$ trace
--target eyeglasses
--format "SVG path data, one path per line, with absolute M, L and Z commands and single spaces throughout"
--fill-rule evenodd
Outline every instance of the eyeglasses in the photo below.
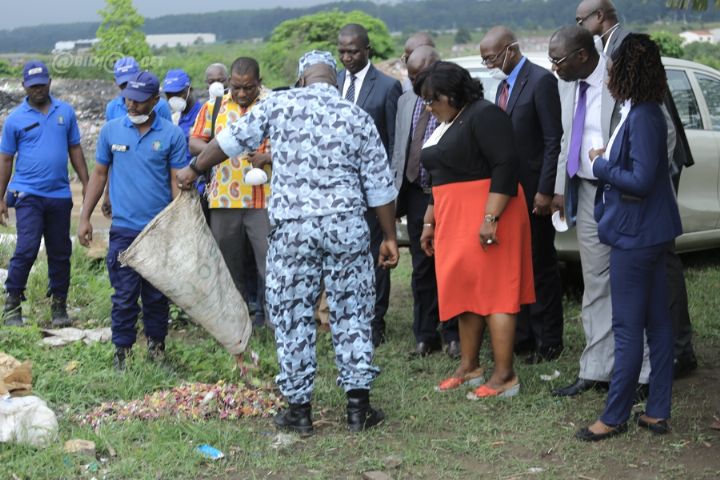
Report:
M 501 52 L 497 53 L 497 54 L 484 57 L 482 57 L 482 64 L 486 66 L 489 64 L 495 63 L 500 57 L 502 55 L 506 52 L 509 47 L 513 46 L 518 44 L 518 42 L 513 42 L 509 44 L 508 44 L 503 48 Z
M 548 57 L 549 62 L 553 65 L 557 67 L 559 67 L 559 66 L 573 55 L 581 51 L 584 48 L 578 48 L 560 59 L 557 60 L 551 57 Z
M 576 17 L 576 22 L 578 26 L 582 26 L 585 21 L 600 11 L 600 9 L 595 9 L 587 15 L 583 17 Z
M 432 105 L 435 100 L 436 99 L 423 99 L 422 101 L 424 106 L 428 107 Z

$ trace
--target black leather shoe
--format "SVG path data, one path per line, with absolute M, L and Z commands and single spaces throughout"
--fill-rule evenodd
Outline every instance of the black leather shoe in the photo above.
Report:
M 579 440 L 589 442 L 599 441 L 613 437 L 623 433 L 628 432 L 627 423 L 623 423 L 614 427 L 608 426 L 614 429 L 604 433 L 598 434 L 594 433 L 587 427 L 581 429 L 576 432 L 575 437 Z
M 441 346 L 437 343 L 429 342 L 424 342 L 422 341 L 417 343 L 415 349 L 412 354 L 416 356 L 424 357 L 441 350 Z
M 346 408 L 348 428 L 353 432 L 359 432 L 370 428 L 380 423 L 384 420 L 385 416 L 381 410 L 377 410 L 371 407 L 369 403 L 369 390 L 354 389 L 347 392 L 347 406 Z
M 314 429 L 312 424 L 311 405 L 309 402 L 304 404 L 289 404 L 288 408 L 278 413 L 274 418 L 274 423 L 278 429 L 292 431 L 304 436 L 311 435 Z
M 563 397 L 568 396 L 570 397 L 578 395 L 588 390 L 593 389 L 608 390 L 608 382 L 602 382 L 577 378 L 577 380 L 571 385 L 561 388 L 553 390 L 551 395 L 558 397 Z
M 4 324 L 8 326 L 23 326 L 24 322 L 22 316 L 21 302 L 22 298 L 16 295 L 10 294 L 6 296 L 3 314 Z
M 535 349 L 534 341 L 530 340 L 526 340 L 515 343 L 514 348 L 514 353 L 519 356 L 529 354 L 531 354 Z
M 634 417 L 636 424 L 640 427 L 645 428 L 655 434 L 660 435 L 668 434 L 670 430 L 667 420 L 664 419 L 654 423 L 644 421 L 641 417 L 646 412 L 636 412 Z
M 460 342 L 456 340 L 452 340 L 447 344 L 446 349 L 446 354 L 452 359 L 458 359 L 461 357 Z
M 62 328 L 71 326 L 72 322 L 68 315 L 66 305 L 66 298 L 53 296 L 51 306 L 51 323 L 54 328 Z
M 559 357 L 563 350 L 563 346 L 559 346 L 555 347 L 544 347 L 532 352 L 524 361 L 524 363 L 530 365 L 535 365 L 547 361 L 553 361 Z
M 693 371 L 697 369 L 697 358 L 693 355 L 686 355 L 675 358 L 673 363 L 674 375 L 675 379 L 681 378 L 689 374 Z
M 147 341 L 148 359 L 152 362 L 163 362 L 165 359 L 165 342 L 148 338 Z

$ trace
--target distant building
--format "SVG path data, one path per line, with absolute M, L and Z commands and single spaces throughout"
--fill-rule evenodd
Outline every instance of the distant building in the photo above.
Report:
M 180 33 L 176 34 L 154 34 L 146 35 L 146 41 L 151 48 L 167 47 L 188 46 L 200 44 L 211 44 L 216 43 L 216 35 L 212 33 Z M 55 43 L 55 47 L 52 53 L 69 52 L 82 52 L 91 49 L 99 40 L 99 38 L 67 41 L 60 41 Z
M 714 30 L 703 30 L 685 31 L 680 33 L 679 35 L 683 40 L 683 45 L 696 42 L 717 43 L 720 41 L 720 29 L 716 29 Z

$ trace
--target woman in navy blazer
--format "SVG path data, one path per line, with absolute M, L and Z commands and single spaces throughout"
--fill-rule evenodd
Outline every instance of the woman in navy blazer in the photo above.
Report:
M 673 336 L 666 291 L 665 255 L 671 242 L 683 232 L 670 177 L 666 142 L 667 128 L 661 105 L 668 86 L 658 47 L 646 34 L 629 34 L 613 56 L 609 74 L 609 90 L 622 109 L 622 118 L 606 148 L 589 151 L 594 173 L 599 180 L 595 211 L 600 241 L 611 246 L 610 275 L 613 317 L 612 324 L 615 342 L 615 363 L 605 410 L 597 422 L 576 432 L 577 439 L 588 441 L 601 440 L 626 431 L 641 367 L 645 333 L 650 351 L 651 373 L 646 411 L 635 414 L 637 424 L 657 434 L 668 433 L 673 373 Z M 601 156 L 606 150 L 610 153 L 608 159 Z

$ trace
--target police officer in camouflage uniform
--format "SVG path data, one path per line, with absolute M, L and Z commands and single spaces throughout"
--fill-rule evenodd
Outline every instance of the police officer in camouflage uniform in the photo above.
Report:
M 216 137 L 200 155 L 194 168 L 201 172 L 228 157 L 255 150 L 263 138 L 270 137 L 274 170 L 268 209 L 272 227 L 267 260 L 267 301 L 270 318 L 276 329 L 276 340 L 280 372 L 276 379 L 280 389 L 289 402 L 289 408 L 276 415 L 275 425 L 306 435 L 312 432 L 311 399 L 316 368 L 315 346 L 316 336 L 313 308 L 320 293 L 320 281 L 324 282 L 331 314 L 330 321 L 339 372 L 338 383 L 347 393 L 347 424 L 352 431 L 360 431 L 380 423 L 385 413 L 370 407 L 369 386 L 380 370 L 372 364 L 373 350 L 370 325 L 374 309 L 374 261 L 370 254 L 369 231 L 363 215 L 368 207 L 375 209 L 384 234 L 378 262 L 384 268 L 395 268 L 399 258 L 394 225 L 394 203 L 397 193 L 384 148 L 371 117 L 360 108 L 340 96 L 336 88 L 336 64 L 330 52 L 312 51 L 301 57 L 299 69 L 299 88 L 276 92 Z M 178 173 L 179 188 L 190 188 L 198 174 L 191 166 Z

